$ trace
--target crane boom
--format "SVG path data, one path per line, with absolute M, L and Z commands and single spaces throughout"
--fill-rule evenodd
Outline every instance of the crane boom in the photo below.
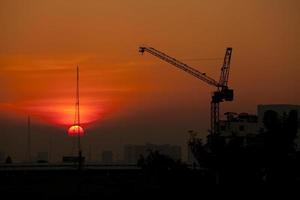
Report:
M 227 88 L 229 75 L 230 65 L 232 50 L 232 48 L 227 48 L 226 51 L 224 58 L 224 60 L 221 70 L 221 77 L 220 75 L 219 85 L 223 88 Z
M 166 54 L 155 49 L 151 47 L 144 46 L 140 46 L 138 51 L 142 53 L 147 52 L 169 63 L 186 72 L 203 81 L 210 85 L 218 87 L 222 87 L 217 81 L 201 72 L 176 59 L 167 55 Z

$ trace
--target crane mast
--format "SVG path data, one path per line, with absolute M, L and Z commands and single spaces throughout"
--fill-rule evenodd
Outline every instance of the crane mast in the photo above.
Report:
M 199 71 L 176 59 L 152 47 L 144 46 L 139 47 L 139 52 L 142 53 L 147 52 L 172 65 L 188 73 L 210 85 L 216 87 L 217 90 L 213 93 L 211 101 L 211 129 L 210 131 L 212 136 L 219 134 L 219 106 L 220 102 L 227 101 L 233 101 L 233 90 L 228 88 L 228 82 L 231 56 L 232 52 L 232 48 L 227 48 L 226 51 L 223 64 L 221 68 L 221 73 L 219 82 L 208 76 L 206 74 Z
M 229 75 L 230 64 L 232 51 L 232 48 L 227 48 L 224 58 L 224 60 L 221 70 L 221 74 L 220 78 L 219 83 L 221 86 L 222 87 L 227 87 Z

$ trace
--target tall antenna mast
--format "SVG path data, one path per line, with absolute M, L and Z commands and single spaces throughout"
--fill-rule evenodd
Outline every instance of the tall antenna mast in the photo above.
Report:
M 79 68 L 77 65 L 77 77 L 76 82 L 77 80 L 76 89 L 76 96 L 75 113 L 75 118 L 74 125 L 77 125 L 78 129 L 77 131 L 78 139 L 78 167 L 79 171 L 81 169 L 82 161 L 82 156 L 81 143 L 80 136 L 81 138 L 80 129 L 80 109 L 79 104 L 80 106 L 79 95 Z
M 75 120 L 74 125 L 80 126 L 80 110 L 79 103 L 80 105 L 79 96 L 79 68 L 77 65 L 77 69 L 76 86 L 76 96 L 75 113 Z M 80 139 L 79 129 L 78 131 L 78 150 L 82 149 L 81 148 Z

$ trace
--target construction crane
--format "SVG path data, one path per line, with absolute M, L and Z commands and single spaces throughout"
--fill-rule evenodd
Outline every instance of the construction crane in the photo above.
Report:
M 228 82 L 231 56 L 232 52 L 232 48 L 227 48 L 226 51 L 222 67 L 221 68 L 221 73 L 219 82 L 203 73 L 172 57 L 162 52 L 151 47 L 145 46 L 139 46 L 139 52 L 142 53 L 147 52 L 176 67 L 188 73 L 210 85 L 215 87 L 217 89 L 213 93 L 211 100 L 211 127 L 210 132 L 212 136 L 218 135 L 219 131 L 219 111 L 220 103 L 224 101 L 233 101 L 233 90 L 228 88 Z

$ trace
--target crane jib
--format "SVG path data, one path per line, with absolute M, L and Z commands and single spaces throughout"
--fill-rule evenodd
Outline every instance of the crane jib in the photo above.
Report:
M 143 53 L 146 51 L 151 54 L 173 65 L 186 72 L 203 81 L 210 85 L 212 85 L 216 87 L 221 87 L 219 83 L 217 81 L 201 72 L 176 59 L 167 55 L 166 54 L 155 49 L 151 47 L 140 47 L 139 50 L 139 52 Z

